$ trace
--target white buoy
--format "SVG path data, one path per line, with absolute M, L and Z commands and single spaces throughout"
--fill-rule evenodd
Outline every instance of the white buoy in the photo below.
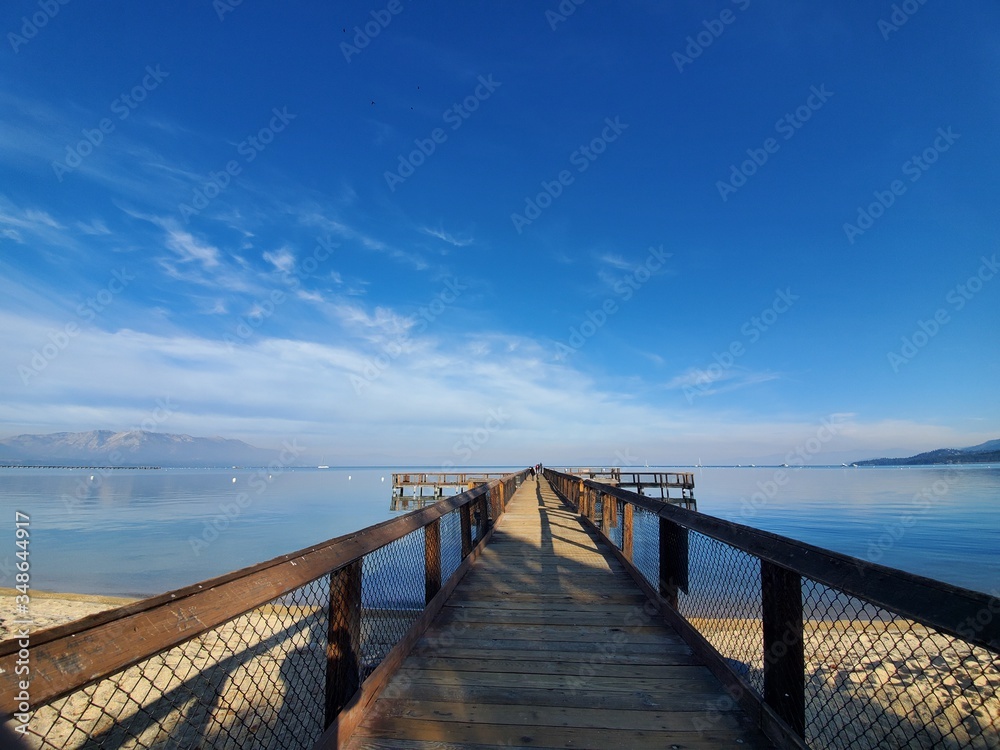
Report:
M 90 475 L 90 481 L 93 481 L 94 479 L 94 475 Z
M 350 479 L 352 478 L 350 474 L 348 477 L 348 480 L 352 480 Z
M 381 477 L 381 482 L 384 482 L 385 481 L 385 477 L 383 477 L 385 476 Z
M 236 483 L 237 480 L 234 476 L 232 479 L 232 483 Z

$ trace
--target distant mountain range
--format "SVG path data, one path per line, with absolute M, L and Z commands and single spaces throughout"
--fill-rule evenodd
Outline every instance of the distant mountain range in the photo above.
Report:
M 950 464 L 994 463 L 1000 463 L 1000 439 L 994 439 L 973 447 L 956 449 L 945 448 L 919 454 L 905 458 L 882 458 L 853 462 L 860 466 L 887 466 Z
M 136 430 L 124 432 L 98 430 L 86 432 L 64 432 L 41 435 L 25 434 L 0 441 L 0 464 L 30 465 L 103 466 L 179 466 L 192 467 L 265 465 L 277 459 L 278 452 L 257 448 L 242 441 L 217 437 L 207 438 Z

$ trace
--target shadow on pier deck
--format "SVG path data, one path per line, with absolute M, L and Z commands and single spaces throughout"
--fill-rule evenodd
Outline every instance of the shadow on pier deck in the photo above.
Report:
M 719 682 L 671 627 L 667 626 L 617 560 L 585 528 L 574 511 L 563 503 L 543 478 L 526 482 L 517 490 L 490 542 L 369 712 L 347 747 L 353 750 L 401 748 L 634 748 L 771 747 L 765 737 L 727 696 Z

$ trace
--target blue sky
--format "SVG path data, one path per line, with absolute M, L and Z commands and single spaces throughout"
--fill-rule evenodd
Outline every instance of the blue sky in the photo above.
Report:
M 994 3 L 852 2 L 791 7 L 754 0 L 724 2 L 360 3 L 185 2 L 132 4 L 16 1 L 4 8 L 0 120 L 0 434 L 134 427 L 241 438 L 267 448 L 295 439 L 325 463 L 419 463 L 442 465 L 548 462 L 681 464 L 778 460 L 809 442 L 815 464 L 975 443 L 999 436 L 1000 210 L 1000 8 Z

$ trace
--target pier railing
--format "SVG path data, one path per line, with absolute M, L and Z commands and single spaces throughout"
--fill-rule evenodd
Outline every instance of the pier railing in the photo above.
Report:
M 0 714 L 9 717 L 8 730 L 27 723 L 26 745 L 37 748 L 268 747 L 336 747 L 346 738 L 492 534 L 493 525 L 528 472 L 522 470 L 409 514 L 239 571 L 31 635 L 25 643 L 12 639 L 0 644 Z
M 770 533 L 696 513 L 617 488 L 546 469 L 546 476 L 557 490 L 600 534 L 661 611 L 722 681 L 728 692 L 770 735 L 788 745 L 821 748 L 942 747 L 1000 748 L 1000 599 L 850 557 Z M 707 707 L 694 721 L 710 731 L 715 708 L 720 719 L 731 704 Z

